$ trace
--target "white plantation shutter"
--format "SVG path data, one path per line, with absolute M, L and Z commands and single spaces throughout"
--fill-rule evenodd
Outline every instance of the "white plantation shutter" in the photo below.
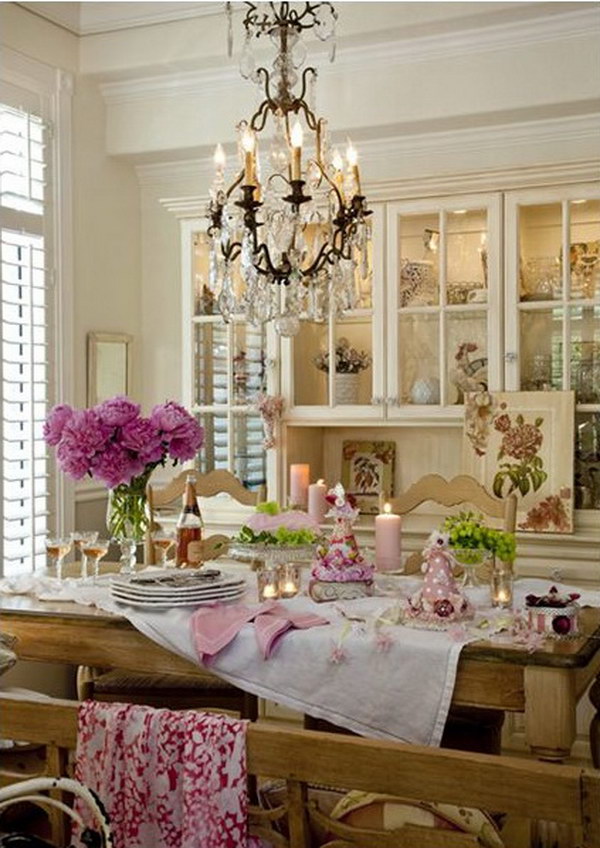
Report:
M 2 451 L 2 473 L 0 481 L 2 560 L 0 566 L 6 576 L 43 567 L 46 563 L 45 542 L 52 507 L 50 471 L 43 435 L 43 423 L 48 410 L 50 393 L 48 348 L 52 330 L 53 294 L 47 271 L 49 265 L 45 237 L 45 170 L 47 158 L 45 125 L 38 115 L 0 102 L 0 260 L 1 282 L 0 320 L 1 328 L 1 401 L 0 436 Z

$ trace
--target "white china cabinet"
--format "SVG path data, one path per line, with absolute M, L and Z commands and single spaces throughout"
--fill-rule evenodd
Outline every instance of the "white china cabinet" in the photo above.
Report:
M 501 195 L 491 194 L 420 200 L 389 204 L 387 210 L 387 416 L 392 419 L 420 419 L 461 418 L 464 392 L 487 386 L 496 390 L 502 388 L 500 259 L 501 255 Z
M 576 399 L 575 504 L 577 509 L 600 509 L 600 187 L 596 185 L 541 189 L 507 193 L 506 198 L 506 387 L 510 390 L 574 390 Z
M 356 286 L 356 306 L 341 316 L 331 315 L 321 322 L 302 321 L 298 335 L 281 339 L 282 361 L 282 392 L 286 398 L 286 420 L 331 420 L 332 416 L 354 420 L 377 419 L 383 417 L 382 406 L 385 390 L 384 345 L 384 236 L 385 218 L 383 204 L 373 204 L 372 220 L 373 239 L 367 268 L 357 267 L 355 276 Z M 331 362 L 336 362 L 336 368 L 328 367 Z

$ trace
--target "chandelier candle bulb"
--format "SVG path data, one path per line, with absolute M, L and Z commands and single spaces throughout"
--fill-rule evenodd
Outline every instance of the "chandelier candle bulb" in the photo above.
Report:
M 290 499 L 291 505 L 305 509 L 307 507 L 308 491 L 310 472 L 310 466 L 307 464 L 292 464 L 290 467 Z
M 215 149 L 213 159 L 217 176 L 222 178 L 223 176 L 226 164 L 226 156 L 222 146 L 219 142 Z
M 390 504 L 386 503 L 383 512 L 375 517 L 375 556 L 377 571 L 397 571 L 401 569 L 401 516 L 392 513 Z
M 316 483 L 310 484 L 308 488 L 308 515 L 312 518 L 319 524 L 323 524 L 328 507 L 328 504 L 326 500 L 327 486 L 323 480 L 319 479 Z
M 360 178 L 358 164 L 358 153 L 356 149 L 349 140 L 346 153 L 348 165 L 350 169 L 355 182 L 356 192 L 359 196 L 361 193 Z
M 295 181 L 301 180 L 301 163 L 303 136 L 302 126 L 297 119 L 292 129 L 291 135 L 292 155 L 292 160 L 291 179 Z
M 245 185 L 255 185 L 255 139 L 253 134 L 250 130 L 246 130 L 242 137 L 242 145 L 244 152 L 244 181 Z

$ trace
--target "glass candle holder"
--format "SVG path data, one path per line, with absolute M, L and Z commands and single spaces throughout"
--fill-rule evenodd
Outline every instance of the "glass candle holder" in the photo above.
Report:
M 298 594 L 300 590 L 300 568 L 297 564 L 291 563 L 286 563 L 280 567 L 279 574 L 279 596 L 282 598 L 291 598 Z
M 493 607 L 502 608 L 511 608 L 513 603 L 513 573 L 511 565 L 496 559 L 492 573 L 490 585 L 491 593 L 491 602 Z
M 262 601 L 278 599 L 280 595 L 279 584 L 279 568 L 276 566 L 265 566 L 257 570 L 258 601 Z

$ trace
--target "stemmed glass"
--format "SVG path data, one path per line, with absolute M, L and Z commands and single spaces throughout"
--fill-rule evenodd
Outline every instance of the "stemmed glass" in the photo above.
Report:
M 168 565 L 167 559 L 168 553 L 175 543 L 174 533 L 162 529 L 158 529 L 151 534 L 152 541 L 154 548 L 158 550 L 159 559 L 158 564 L 164 567 Z
M 88 565 L 87 558 L 84 552 L 84 547 L 87 545 L 96 541 L 99 535 L 97 531 L 75 531 L 71 533 L 71 540 L 79 551 L 81 556 L 81 578 L 83 579 L 88 577 Z
M 46 552 L 54 561 L 56 569 L 56 575 L 59 580 L 62 580 L 62 571 L 64 559 L 70 551 L 72 547 L 72 542 L 70 538 L 66 537 L 48 537 L 46 540 Z
M 107 553 L 109 548 L 110 540 L 97 538 L 92 541 L 85 543 L 83 547 L 82 551 L 87 561 L 91 562 L 93 569 L 93 578 L 94 582 L 98 580 L 99 574 L 99 565 L 100 561 Z

